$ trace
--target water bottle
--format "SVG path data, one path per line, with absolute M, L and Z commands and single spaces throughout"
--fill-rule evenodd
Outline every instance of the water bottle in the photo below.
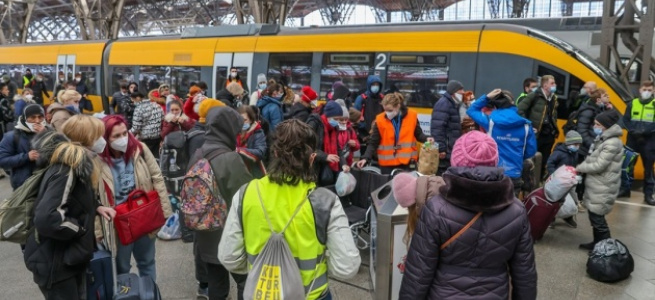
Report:
M 175 172 L 180 170 L 180 168 L 176 163 L 176 159 L 174 156 L 170 158 L 169 163 L 170 161 L 169 167 L 169 171 L 171 172 Z

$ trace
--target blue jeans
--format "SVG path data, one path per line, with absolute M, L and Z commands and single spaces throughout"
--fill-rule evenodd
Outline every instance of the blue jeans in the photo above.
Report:
M 134 255 L 139 273 L 139 276 L 149 276 L 156 282 L 155 249 L 155 240 L 147 235 L 128 245 L 123 245 L 119 242 L 117 242 L 118 246 L 116 259 L 117 271 L 118 274 L 122 274 L 129 273 L 131 269 L 131 257 Z

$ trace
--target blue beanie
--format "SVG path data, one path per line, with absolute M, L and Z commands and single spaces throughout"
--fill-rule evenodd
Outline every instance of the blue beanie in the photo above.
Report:
M 323 112 L 324 114 L 327 118 L 336 117 L 343 117 L 344 113 L 341 107 L 337 102 L 333 101 L 328 101 L 324 108 Z

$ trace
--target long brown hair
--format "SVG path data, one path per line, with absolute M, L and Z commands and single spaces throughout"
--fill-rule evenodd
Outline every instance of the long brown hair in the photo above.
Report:
M 420 211 L 417 207 L 416 203 L 408 207 L 407 224 L 407 226 L 405 234 L 403 238 L 403 241 L 406 245 L 408 248 L 410 245 L 411 237 L 412 237 L 415 230 L 415 228 L 419 218 Z
M 270 149 L 272 158 L 267 169 L 270 181 L 280 185 L 286 184 L 295 186 L 301 182 L 316 182 L 316 173 L 309 158 L 316 152 L 317 144 L 317 138 L 312 128 L 308 125 L 296 119 L 281 122 L 276 128 L 274 141 Z

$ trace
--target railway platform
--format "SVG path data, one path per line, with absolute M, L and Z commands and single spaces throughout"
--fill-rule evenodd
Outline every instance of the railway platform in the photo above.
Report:
M 631 199 L 619 199 L 612 212 L 607 218 L 613 236 L 619 239 L 627 245 L 635 260 L 635 269 L 630 278 L 616 284 L 607 284 L 594 281 L 586 275 L 585 267 L 587 256 L 586 251 L 578 249 L 578 244 L 591 239 L 591 228 L 586 214 L 581 213 L 577 215 L 578 228 L 570 228 L 563 221 L 558 220 L 554 229 L 549 229 L 543 239 L 535 244 L 536 260 L 538 272 L 538 299 L 646 299 L 655 299 L 655 208 L 643 204 L 643 194 L 633 191 Z M 157 241 L 157 266 L 158 282 L 163 298 L 167 300 L 195 300 L 196 286 L 192 250 L 192 244 L 185 244 L 180 241 Z M 43 299 L 29 272 L 25 267 L 19 245 L 0 242 L 0 300 L 32 300 Z M 346 283 L 334 281 L 330 284 L 334 299 L 355 300 L 373 299 L 369 290 L 371 286 L 367 266 L 362 265 L 357 276 Z M 0 180 L 0 200 L 8 197 L 11 192 L 8 179 Z M 369 260 L 368 251 L 362 251 L 362 262 L 367 265 Z M 236 289 L 234 285 L 229 297 L 236 300 Z

